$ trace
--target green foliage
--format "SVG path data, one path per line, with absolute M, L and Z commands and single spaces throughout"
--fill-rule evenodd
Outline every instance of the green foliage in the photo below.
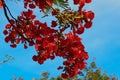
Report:
M 69 4 L 68 6 L 68 3 L 63 0 L 53 0 L 52 2 L 58 7 L 64 8 L 64 9 L 68 8 Z M 52 9 L 51 7 L 47 7 L 44 9 L 44 13 L 45 12 L 43 17 L 42 18 L 46 17 L 47 16 L 51 13 Z
M 17 78 L 15 75 L 14 78 L 11 80 L 25 80 L 21 77 Z
M 42 78 L 39 80 L 48 80 L 49 74 L 48 72 L 43 72 L 42 74 Z
M 67 3 L 63 0 L 53 0 L 53 3 L 59 7 L 64 8 L 68 8 L 68 3 Z
M 12 60 L 13 60 L 15 59 L 11 56 L 7 54 L 3 57 L 5 58 L 1 61 L 0 60 L 0 64 L 2 64 L 8 62 Z
M 93 61 L 90 65 L 89 67 L 86 67 L 84 72 L 85 74 L 85 76 L 83 76 L 82 80 L 116 80 L 118 79 L 114 76 L 110 76 L 106 74 L 108 73 L 104 72 L 102 75 L 101 71 L 102 73 L 100 66 L 98 69 L 95 63 L 95 61 Z
M 56 77 L 49 78 L 49 73 L 47 72 L 43 72 L 42 74 L 42 78 L 36 79 L 32 79 L 35 80 L 117 80 L 116 76 L 110 76 L 106 74 L 108 73 L 104 72 L 102 75 L 101 71 L 102 72 L 100 67 L 97 67 L 95 61 L 94 61 L 90 63 L 90 66 L 86 67 L 82 73 L 84 75 L 80 76 L 75 76 L 74 78 L 64 79 L 60 76 L 59 76 L 55 78 Z

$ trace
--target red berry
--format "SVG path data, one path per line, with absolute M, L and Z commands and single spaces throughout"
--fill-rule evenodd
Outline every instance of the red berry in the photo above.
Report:
M 7 44 L 10 40 L 10 37 L 8 35 L 5 39 L 5 41 Z
M 16 48 L 16 44 L 12 44 L 10 45 L 12 48 Z
M 31 58 L 35 61 L 38 61 L 38 56 L 35 55 Z
M 86 28 L 90 28 L 92 26 L 92 22 L 90 21 L 91 22 L 86 22 L 84 26 Z
M 74 0 L 74 4 L 76 5 L 79 4 L 80 0 Z
M 86 3 L 89 3 L 93 0 L 86 0 Z
M 5 30 L 3 31 L 4 35 L 7 35 L 9 33 L 7 32 L 9 31 Z
M 24 44 L 24 49 L 27 49 L 28 47 L 28 46 Z
M 63 69 L 63 68 L 64 67 L 60 66 L 57 68 L 58 70 Z
M 34 4 L 29 4 L 29 6 L 32 10 L 33 9 L 36 7 Z
M 61 78 L 68 78 L 68 75 L 64 73 L 60 75 L 63 77 Z
M 51 27 L 56 27 L 57 25 L 56 21 L 53 20 L 52 23 Z
M 77 32 L 78 34 L 82 34 L 84 31 L 84 27 L 79 27 L 81 28 L 78 28 Z
M 7 29 L 11 28 L 11 26 L 12 25 L 8 24 L 4 27 Z
M 52 12 L 52 16 L 58 15 L 57 14 L 57 13 L 54 9 Z

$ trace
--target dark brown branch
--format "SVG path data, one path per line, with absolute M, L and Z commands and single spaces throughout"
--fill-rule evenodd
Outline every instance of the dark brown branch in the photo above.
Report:
M 7 5 L 6 6 L 6 7 L 11 17 L 15 20 L 16 20 L 15 16 L 14 18 L 10 11 Z
M 13 15 L 11 13 L 8 7 L 6 4 L 4 0 L 2 0 L 3 6 L 5 12 L 6 11 L 7 14 L 7 10 L 8 10 L 8 11 L 10 15 L 13 19 L 16 20 L 16 18 L 15 17 L 13 17 Z M 8 9 L 6 10 L 6 9 Z
M 14 27 L 15 27 L 10 21 L 10 19 L 7 13 L 7 11 L 8 9 L 8 11 L 12 17 L 13 18 L 14 18 L 11 13 L 9 9 L 6 5 L 4 0 L 0 0 L 2 1 L 4 13 L 6 18 L 10 24 Z M 24 34 L 23 36 L 19 31 L 16 32 L 23 38 L 30 43 L 31 41 L 29 39 L 25 38 Z M 16 24 L 17 24 L 17 20 L 15 19 L 16 20 Z M 7 10 L 6 9 L 7 7 Z
M 4 13 L 6 18 L 7 18 L 8 22 L 10 22 L 10 19 L 7 14 L 5 1 L 4 0 L 0 0 L 2 1 Z

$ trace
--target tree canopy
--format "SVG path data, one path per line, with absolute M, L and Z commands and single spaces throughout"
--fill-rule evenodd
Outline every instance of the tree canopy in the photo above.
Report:
M 48 72 L 43 72 L 41 75 L 43 76 L 39 78 L 34 78 L 31 80 L 118 80 L 116 76 L 114 75 L 109 75 L 105 72 L 102 71 L 101 67 L 97 67 L 95 61 L 92 61 L 89 66 L 85 66 L 87 67 L 82 71 L 82 74 L 74 76 L 73 78 L 64 79 L 60 76 L 62 75 L 55 77 L 50 77 L 52 78 L 49 77 L 50 73 Z M 23 80 L 25 79 L 21 77 L 19 78 L 15 77 L 13 80 Z

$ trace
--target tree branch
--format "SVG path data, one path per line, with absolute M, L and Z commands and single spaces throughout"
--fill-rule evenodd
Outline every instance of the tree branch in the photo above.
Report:
M 14 18 L 6 4 L 4 0 L 1 0 L 3 5 L 3 8 L 5 16 L 10 24 L 14 27 L 15 27 L 11 22 L 9 17 L 7 13 L 7 9 L 8 11 L 11 16 L 16 22 L 17 25 L 17 20 Z M 18 31 L 16 32 L 23 38 L 30 43 L 31 41 L 28 39 Z

